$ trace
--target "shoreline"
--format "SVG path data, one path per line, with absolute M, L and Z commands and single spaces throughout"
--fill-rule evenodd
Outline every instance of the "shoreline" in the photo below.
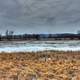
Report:
M 10 52 L 4 51 L 0 52 L 0 54 L 16 54 L 25 53 L 23 54 L 31 53 L 29 54 L 33 53 L 35 54 L 38 53 L 65 53 L 66 54 L 71 53 L 69 54 L 76 53 L 74 54 L 79 53 L 80 53 L 80 50 L 75 51 L 71 50 L 64 51 L 62 50 L 41 50 L 39 51 L 12 51 L 14 52 L 8 51 Z

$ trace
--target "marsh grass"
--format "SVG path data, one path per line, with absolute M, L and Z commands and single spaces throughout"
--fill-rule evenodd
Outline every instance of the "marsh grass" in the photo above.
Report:
M 0 80 L 80 80 L 80 76 L 79 78 L 80 72 L 80 53 L 79 51 L 75 52 L 69 51 L 65 52 L 61 51 L 41 51 L 43 52 L 39 51 L 41 52 L 24 52 L 4 53 L 6 52 L 0 53 Z

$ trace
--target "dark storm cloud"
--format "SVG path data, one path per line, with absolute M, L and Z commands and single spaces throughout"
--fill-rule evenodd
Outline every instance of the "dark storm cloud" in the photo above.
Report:
M 4 30 L 5 27 L 5 31 L 7 29 L 11 29 L 15 30 L 19 32 L 25 32 L 29 33 L 27 32 L 37 33 L 41 32 L 45 32 L 49 33 L 48 32 L 52 33 L 60 31 L 58 32 L 71 32 L 76 30 L 79 29 L 80 21 L 80 1 L 78 0 L 0 0 L 0 26 L 1 30 Z

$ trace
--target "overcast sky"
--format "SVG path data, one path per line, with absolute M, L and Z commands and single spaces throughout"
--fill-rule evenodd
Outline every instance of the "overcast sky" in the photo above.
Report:
M 14 30 L 16 34 L 17 33 L 58 33 L 63 32 L 61 33 L 66 32 L 74 32 L 74 33 L 78 31 L 76 30 L 80 30 L 80 0 L 0 0 L 0 33 L 4 33 L 7 29 L 12 30 Z

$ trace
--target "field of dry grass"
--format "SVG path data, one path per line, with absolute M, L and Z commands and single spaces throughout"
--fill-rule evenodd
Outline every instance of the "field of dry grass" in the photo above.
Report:
M 0 53 L 0 80 L 80 80 L 80 52 L 66 52 L 50 51 L 46 51 L 42 52 L 35 52 L 37 53 L 33 52 L 28 52 L 22 53 L 24 52 L 14 53 Z

